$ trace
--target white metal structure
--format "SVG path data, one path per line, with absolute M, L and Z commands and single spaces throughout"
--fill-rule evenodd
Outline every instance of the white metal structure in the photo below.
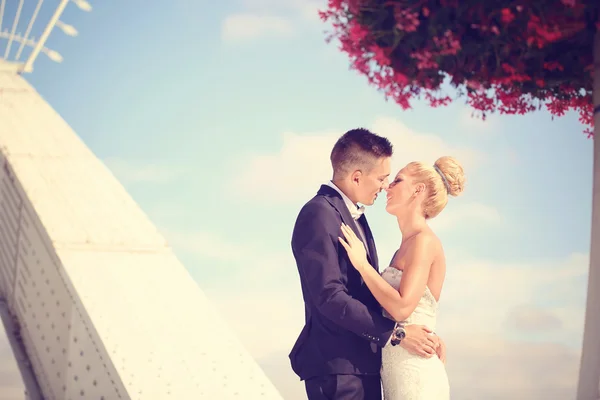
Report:
M 594 83 L 593 92 L 594 118 L 593 185 L 592 218 L 590 260 L 584 333 L 577 396 L 577 400 L 600 400 L 600 30 L 595 33 L 594 46 Z
M 167 399 L 248 399 L 281 400 L 281 396 L 232 332 L 234 328 L 226 325 L 151 222 L 103 163 L 99 161 L 67 124 L 18 73 L 30 71 L 38 53 L 54 54 L 43 45 L 54 26 L 60 26 L 59 18 L 68 1 L 62 0 L 38 40 L 28 38 L 31 28 L 23 35 L 16 35 L 16 23 L 7 31 L 9 48 L 13 41 L 21 46 L 6 51 L 0 72 L 0 312 L 28 391 L 28 399 L 64 400 L 85 399 L 105 400 L 128 399 L 158 400 Z M 34 47 L 26 60 L 19 60 L 23 46 Z M 5 0 L 1 0 L 0 19 L 5 16 Z M 21 12 L 24 0 L 18 0 L 16 20 Z M 90 9 L 85 0 L 77 0 L 78 5 Z M 42 1 L 37 0 L 33 21 Z

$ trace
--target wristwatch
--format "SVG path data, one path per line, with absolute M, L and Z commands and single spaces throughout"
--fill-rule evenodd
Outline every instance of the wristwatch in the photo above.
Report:
M 404 325 L 397 324 L 392 333 L 391 342 L 390 342 L 392 346 L 395 346 L 401 343 L 401 341 L 405 338 L 406 334 L 406 332 L 403 326 Z

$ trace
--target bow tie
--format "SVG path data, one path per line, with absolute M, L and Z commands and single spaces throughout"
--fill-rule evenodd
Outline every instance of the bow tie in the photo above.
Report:
M 351 214 L 354 220 L 358 220 L 364 213 L 365 211 L 365 207 L 363 206 L 359 206 L 361 207 L 356 207 L 358 208 L 354 211 L 351 211 Z

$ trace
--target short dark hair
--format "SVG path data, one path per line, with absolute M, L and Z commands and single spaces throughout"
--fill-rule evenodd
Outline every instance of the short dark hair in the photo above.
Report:
M 369 172 L 377 160 L 383 157 L 391 157 L 393 153 L 393 147 L 391 143 L 388 139 L 373 133 L 367 129 L 363 128 L 356 128 L 348 131 L 338 139 L 332 150 L 330 158 L 335 176 L 345 175 L 349 173 L 354 169 L 361 169 L 365 172 Z

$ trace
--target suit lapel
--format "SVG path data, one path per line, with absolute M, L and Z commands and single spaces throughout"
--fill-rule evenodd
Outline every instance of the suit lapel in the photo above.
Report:
M 370 256 L 368 257 L 371 264 L 377 271 L 379 271 L 377 250 L 376 249 L 374 238 L 371 231 L 369 226 L 365 215 L 364 214 L 359 218 L 358 222 L 361 223 L 366 236 L 367 244 L 369 250 Z
M 324 194 L 327 200 L 340 214 L 344 223 L 352 228 L 352 229 L 359 239 L 361 236 L 359 232 L 354 220 L 351 215 L 346 204 L 337 191 L 329 186 L 323 185 L 318 193 L 320 194 Z M 341 232 L 340 230 L 340 235 L 342 235 Z M 341 229 L 341 225 L 339 228 Z

